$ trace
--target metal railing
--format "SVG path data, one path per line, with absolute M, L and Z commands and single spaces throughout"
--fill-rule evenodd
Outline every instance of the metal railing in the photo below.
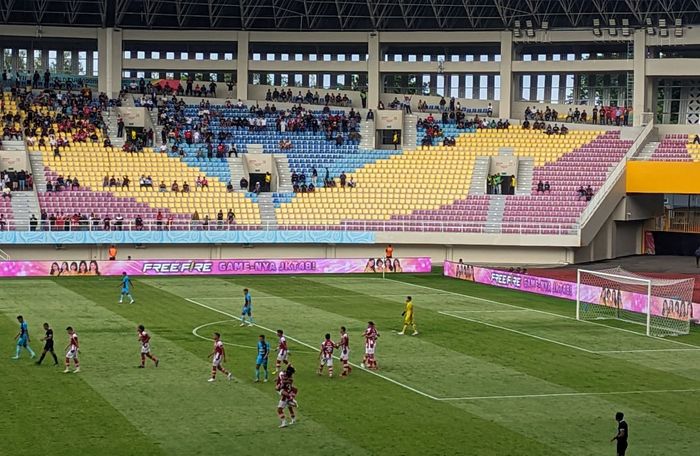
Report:
M 692 233 L 700 233 L 700 209 L 667 209 L 664 215 L 656 218 L 655 223 L 656 229 L 664 231 Z
M 381 221 L 350 221 L 335 225 L 310 223 L 306 224 L 279 224 L 266 222 L 254 225 L 234 223 L 230 224 L 226 221 L 210 220 L 207 224 L 203 220 L 195 221 L 176 220 L 171 222 L 148 220 L 139 225 L 132 221 L 116 222 L 112 220 L 107 228 L 102 221 L 88 221 L 78 223 L 70 223 L 62 225 L 53 224 L 48 221 L 38 221 L 34 223 L 20 223 L 13 221 L 0 227 L 0 231 L 12 230 L 17 231 L 69 232 L 76 231 L 84 232 L 117 231 L 317 231 L 376 232 L 393 231 L 416 232 L 454 233 L 538 235 L 578 235 L 580 227 L 575 224 L 565 224 L 547 223 L 543 224 L 508 222 L 499 223 L 485 222 L 437 221 L 405 221 L 401 220 Z
M 580 226 L 584 226 L 590 220 L 592 216 L 600 207 L 611 190 L 615 187 L 622 176 L 626 168 L 626 162 L 634 156 L 644 145 L 648 136 L 654 128 L 654 122 L 649 122 L 644 128 L 625 155 L 609 174 L 603 185 L 598 190 L 590 202 L 581 214 L 580 221 Z

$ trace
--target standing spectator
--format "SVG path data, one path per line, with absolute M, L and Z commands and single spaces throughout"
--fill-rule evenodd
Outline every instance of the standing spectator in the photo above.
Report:
M 398 130 L 395 130 L 393 134 L 392 135 L 392 144 L 394 145 L 394 149 L 397 150 L 400 143 L 400 135 Z
M 265 180 L 264 191 L 268 191 L 267 192 L 271 191 L 271 174 L 268 170 L 265 175 Z
M 113 244 L 109 246 L 108 253 L 108 257 L 110 261 L 115 261 L 116 259 L 117 254 L 117 250 L 116 246 Z M 106 225 L 106 230 L 109 227 L 108 222 Z M 110 220 L 107 217 L 106 220 Z
M 700 246 L 699 246 L 694 253 L 695 254 L 696 264 L 696 268 L 700 268 Z
M 30 231 L 36 231 L 37 229 L 38 221 L 35 215 L 33 214 L 32 214 L 30 219 L 29 226 Z
M 122 117 L 120 116 L 118 119 L 117 123 L 118 129 L 117 133 L 117 137 L 122 138 L 124 135 L 124 128 L 125 124 Z
M 341 173 L 339 177 L 340 181 L 340 186 L 345 188 L 346 184 L 347 177 L 343 170 Z

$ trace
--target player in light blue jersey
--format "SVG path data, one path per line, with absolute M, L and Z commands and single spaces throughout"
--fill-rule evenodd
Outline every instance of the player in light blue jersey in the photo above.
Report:
M 268 361 L 270 349 L 270 344 L 265 339 L 265 335 L 260 335 L 259 340 L 257 344 L 257 348 L 258 352 L 256 362 L 255 382 L 258 383 L 260 380 L 260 367 L 264 368 L 264 383 L 268 382 Z
M 240 326 L 245 326 L 246 322 L 245 321 L 247 315 L 249 321 L 248 324 L 249 326 L 253 326 L 254 322 L 252 315 L 252 298 L 249 291 L 246 287 L 243 291 L 244 297 L 244 303 L 242 309 L 241 318 L 241 322 Z
M 11 359 L 20 359 L 20 354 L 21 348 L 25 348 L 29 353 L 31 358 L 33 358 L 36 356 L 35 352 L 31 349 L 29 345 L 30 339 L 28 331 L 28 325 L 26 321 L 24 321 L 23 316 L 19 315 L 17 319 L 20 325 L 20 330 L 15 338 L 16 342 L 16 355 Z
M 120 305 L 123 301 L 124 296 L 126 296 L 130 299 L 130 303 L 133 304 L 135 301 L 131 294 L 131 290 L 133 286 L 133 284 L 126 272 L 122 272 L 122 278 L 120 286 L 121 292 L 119 301 Z

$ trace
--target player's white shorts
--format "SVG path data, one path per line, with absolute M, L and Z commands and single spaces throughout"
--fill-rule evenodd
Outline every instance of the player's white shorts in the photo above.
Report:
M 332 356 L 327 356 L 329 357 L 322 357 L 320 362 L 321 366 L 333 367 L 333 360 Z
M 217 367 L 221 364 L 222 360 L 222 356 L 217 354 L 218 355 L 215 355 L 212 361 L 212 365 L 215 367 Z
M 68 359 L 73 359 L 77 358 L 78 353 L 77 349 L 72 349 L 68 350 L 65 357 Z
M 346 350 L 341 350 L 340 359 L 342 361 L 348 361 L 349 359 L 349 354 L 350 350 L 348 349 Z
M 285 400 L 281 399 L 278 403 L 278 408 L 282 408 L 283 409 L 289 407 L 297 407 L 297 404 L 295 400 Z
M 279 361 L 287 361 L 288 359 L 288 350 L 281 350 L 278 352 L 277 359 Z
M 142 344 L 141 349 L 141 354 L 146 354 L 150 353 L 150 343 L 145 343 L 147 344 Z
M 375 345 L 371 345 L 367 344 L 366 346 L 365 344 L 365 354 L 370 355 L 374 355 L 375 353 Z

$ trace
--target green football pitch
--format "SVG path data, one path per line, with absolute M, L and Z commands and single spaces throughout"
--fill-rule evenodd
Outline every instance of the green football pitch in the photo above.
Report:
M 0 455 L 254 455 L 277 454 L 302 455 L 614 455 L 615 411 L 625 412 L 630 428 L 630 455 L 697 455 L 700 438 L 700 333 L 664 340 L 639 335 L 640 327 L 575 321 L 573 303 L 472 284 L 431 274 L 394 276 L 390 279 L 360 276 L 141 278 L 134 280 L 136 304 L 118 304 L 119 278 L 12 279 L 0 281 L 0 333 L 5 355 L 0 361 Z M 298 424 L 279 430 L 274 383 L 253 383 L 257 335 L 265 333 L 274 348 L 277 327 L 288 335 L 299 395 Z M 67 325 L 75 327 L 81 342 L 81 373 L 65 374 L 48 359 L 37 367 L 24 351 L 20 360 L 12 360 L 18 313 L 28 320 L 33 349 L 40 352 L 43 321 L 54 326 L 61 365 Z M 317 377 L 318 347 L 325 332 L 337 339 L 340 325 L 348 327 L 354 370 L 349 378 Z M 209 384 L 211 335 L 216 330 L 227 345 L 227 364 L 237 379 L 231 383 L 221 376 Z M 377 347 L 378 372 L 359 369 L 363 351 L 361 335 L 368 320 L 374 320 L 381 335 Z M 136 325 L 143 323 L 152 335 L 152 351 L 162 359 L 159 368 L 136 369 L 140 359 Z M 403 300 L 413 295 L 419 336 L 399 336 Z M 256 327 L 238 327 L 243 287 L 251 289 Z

